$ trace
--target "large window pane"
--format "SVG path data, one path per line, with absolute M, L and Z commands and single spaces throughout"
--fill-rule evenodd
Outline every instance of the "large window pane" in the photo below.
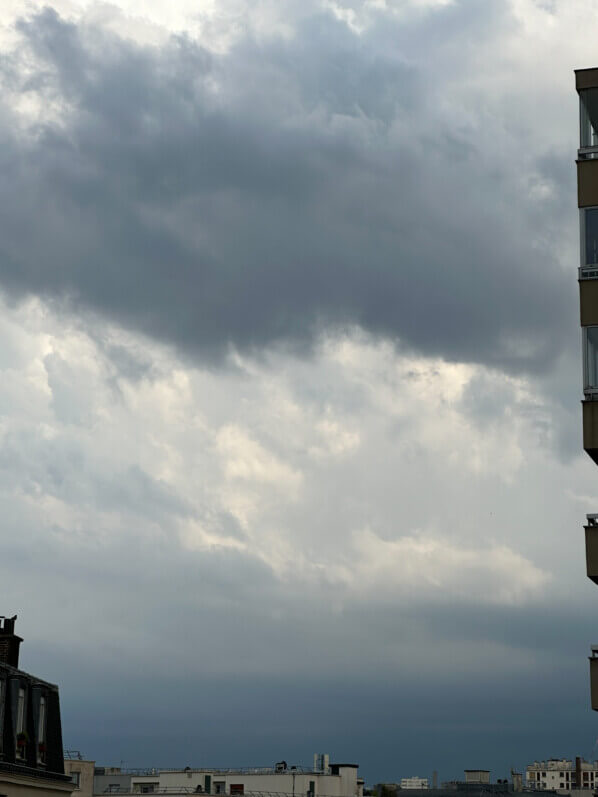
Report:
M 598 146 L 598 89 L 592 88 L 580 92 L 580 147 Z
M 589 208 L 584 210 L 584 248 L 582 265 L 598 264 L 598 208 Z
M 585 335 L 585 340 L 586 380 L 585 389 L 598 389 L 598 326 L 584 327 Z

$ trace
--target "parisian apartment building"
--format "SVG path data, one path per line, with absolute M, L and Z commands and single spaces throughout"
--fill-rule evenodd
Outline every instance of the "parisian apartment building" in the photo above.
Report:
M 74 788 L 71 780 L 64 770 L 59 694 L 57 686 L 20 669 L 19 662 L 21 639 L 15 632 L 16 617 L 0 617 L 0 794 L 9 797 L 56 797 L 72 794 Z

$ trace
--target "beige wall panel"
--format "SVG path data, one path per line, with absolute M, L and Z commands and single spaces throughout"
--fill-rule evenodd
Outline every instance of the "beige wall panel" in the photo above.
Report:
M 582 326 L 598 325 L 598 280 L 580 280 L 580 317 Z
M 598 159 L 589 159 L 585 160 L 577 161 L 578 193 L 578 207 L 585 207 L 598 205 Z
M 585 526 L 586 557 L 587 576 L 596 583 L 598 583 L 598 526 Z
M 598 68 L 591 68 L 589 69 L 575 70 L 576 84 L 576 90 L 578 91 L 584 89 L 598 87 Z
M 598 463 L 598 401 L 582 401 L 583 413 L 583 443 L 584 449 L 593 460 Z
M 590 680 L 591 702 L 591 706 L 593 710 L 598 710 L 598 658 L 590 658 Z
M 95 762 L 75 759 L 64 759 L 64 766 L 65 774 L 71 776 L 73 772 L 78 772 L 80 776 L 79 781 L 79 787 L 75 788 L 73 792 L 73 797 L 92 797 L 94 776 Z

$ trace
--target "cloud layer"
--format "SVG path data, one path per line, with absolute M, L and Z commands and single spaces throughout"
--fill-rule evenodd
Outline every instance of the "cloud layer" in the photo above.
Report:
M 586 667 L 593 589 L 583 578 L 582 516 L 596 510 L 594 466 L 581 456 L 575 275 L 577 244 L 574 174 L 576 112 L 571 69 L 594 63 L 597 11 L 589 1 L 351 0 L 164 2 L 102 4 L 86 0 L 57 0 L 49 7 L 15 0 L 0 24 L 2 103 L 0 118 L 0 504 L 4 520 L 0 580 L 24 637 L 23 666 L 61 683 L 66 743 L 105 763 L 140 765 L 263 764 L 283 758 L 307 762 L 316 748 L 361 763 L 368 779 L 392 779 L 440 768 L 442 777 L 457 777 L 462 766 L 491 766 L 499 777 L 528 759 L 584 753 L 593 734 L 587 703 Z
M 360 26 L 349 7 L 314 5 L 293 24 L 290 35 L 270 31 L 236 36 L 223 53 L 180 34 L 157 44 L 138 43 L 97 23 L 69 22 L 49 8 L 18 22 L 19 41 L 2 62 L 6 98 L 2 142 L 4 162 L 1 283 L 10 291 L 66 298 L 72 307 L 96 311 L 193 352 L 221 356 L 229 344 L 246 349 L 282 341 L 303 345 L 325 328 L 355 324 L 428 353 L 453 359 L 499 364 L 510 369 L 545 369 L 561 349 L 575 286 L 563 271 L 557 240 L 572 219 L 572 169 L 555 169 L 555 162 L 573 157 L 560 141 L 535 132 L 538 126 L 552 123 L 547 114 L 515 118 L 504 88 L 487 90 L 488 73 L 479 66 L 479 48 L 496 46 L 497 37 L 510 38 L 517 19 L 505 3 L 487 3 L 483 14 L 473 2 L 463 2 L 397 15 L 372 7 Z M 414 53 L 413 39 L 425 40 L 435 55 L 433 63 Z M 455 47 L 477 41 L 455 57 Z M 525 152 L 525 140 L 535 141 L 533 151 Z

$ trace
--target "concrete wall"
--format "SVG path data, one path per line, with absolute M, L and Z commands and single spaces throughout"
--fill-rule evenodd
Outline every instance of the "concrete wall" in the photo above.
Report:
M 220 772 L 216 770 L 181 770 L 174 772 L 158 772 L 154 775 L 135 776 L 131 777 L 131 791 L 140 792 L 144 784 L 159 783 L 160 787 L 176 787 L 195 790 L 198 786 L 205 790 L 206 776 L 211 777 L 211 793 L 216 794 L 216 784 L 223 784 L 224 793 L 229 794 L 231 785 L 242 785 L 244 792 L 276 792 L 303 797 L 310 791 L 310 782 L 314 783 L 316 797 L 359 797 L 360 788 L 357 782 L 357 769 L 353 767 L 341 767 L 338 775 L 286 771 L 281 773 Z
M 100 795 L 109 792 L 110 789 L 116 787 L 123 791 L 127 791 L 130 789 L 131 781 L 131 774 L 124 774 L 119 771 L 111 774 L 94 775 L 94 794 Z
M 578 207 L 588 207 L 598 205 L 598 159 L 589 159 L 577 161 L 578 193 Z
M 39 777 L 28 777 L 0 772 L 0 794 L 6 795 L 6 797 L 68 797 L 72 791 L 72 784 Z
M 581 326 L 598 325 L 598 280 L 594 279 L 583 279 L 579 281 L 580 293 L 580 312 Z
M 82 760 L 70 759 L 64 759 L 64 770 L 66 774 L 72 777 L 73 773 L 79 773 L 79 787 L 74 786 L 73 797 L 92 797 L 94 789 L 94 774 L 95 762 Z
M 582 401 L 583 413 L 583 445 L 584 449 L 593 460 L 598 464 L 598 401 Z
M 592 68 L 586 69 L 575 70 L 576 84 L 576 90 L 580 90 L 598 87 L 598 68 Z

